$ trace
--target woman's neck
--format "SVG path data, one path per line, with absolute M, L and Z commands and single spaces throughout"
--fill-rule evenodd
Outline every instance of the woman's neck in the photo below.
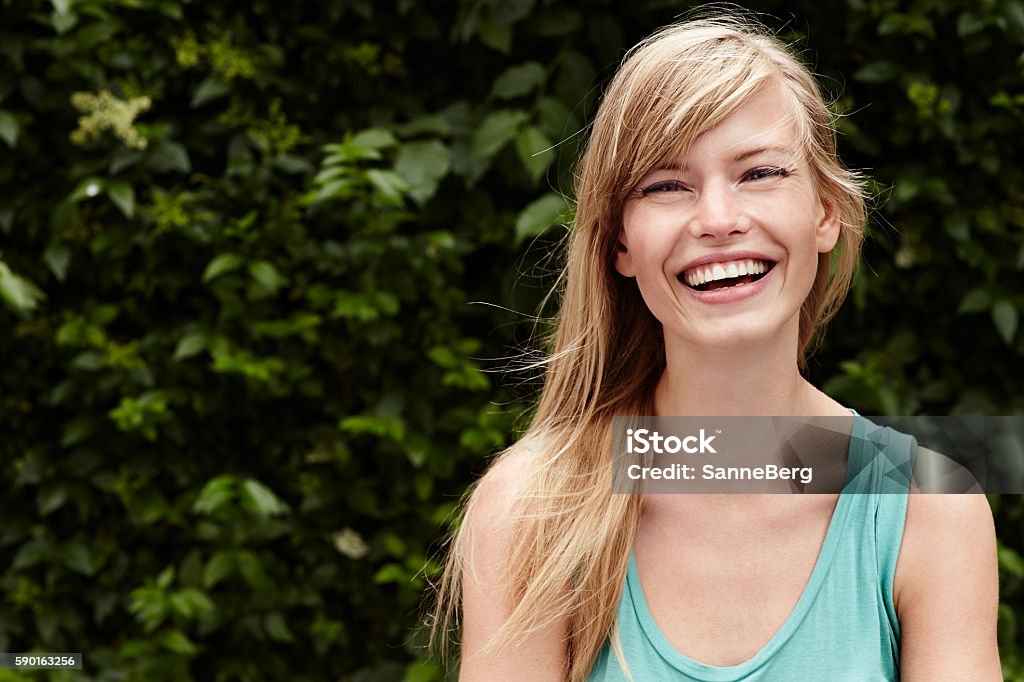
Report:
M 666 367 L 655 392 L 655 407 L 657 414 L 662 416 L 685 415 L 729 416 L 758 415 L 796 415 L 807 416 L 848 414 L 843 407 L 814 387 L 800 375 L 796 359 L 796 338 L 787 343 L 770 343 L 755 348 L 711 350 L 702 349 L 698 352 L 681 344 L 666 343 Z

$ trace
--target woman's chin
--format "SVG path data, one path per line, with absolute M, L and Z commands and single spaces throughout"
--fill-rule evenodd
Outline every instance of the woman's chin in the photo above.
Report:
M 798 327 L 794 324 L 781 325 L 763 320 L 753 319 L 749 320 L 731 320 L 707 321 L 699 331 L 691 328 L 673 330 L 669 325 L 664 326 L 666 346 L 678 344 L 680 352 L 689 353 L 698 353 L 703 357 L 712 356 L 719 353 L 745 354 L 751 353 L 764 357 L 766 352 L 773 347 L 791 347 L 795 350 L 798 339 Z M 778 357 L 772 354 L 766 357 Z

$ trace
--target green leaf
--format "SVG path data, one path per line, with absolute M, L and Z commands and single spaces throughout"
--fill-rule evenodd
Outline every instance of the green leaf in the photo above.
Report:
M 34 539 L 22 545 L 14 556 L 12 562 L 11 567 L 14 571 L 18 571 L 32 567 L 50 556 L 52 547 L 51 543 L 43 539 Z
M 492 93 L 495 97 L 503 99 L 512 99 L 529 93 L 543 82 L 545 75 L 545 68 L 537 62 L 532 61 L 519 65 L 510 67 L 497 78 L 492 88 Z
M 122 180 L 114 180 L 106 183 L 106 191 L 109 197 L 127 218 L 132 218 L 134 213 L 135 199 L 135 193 L 133 187 L 128 183 Z
M 290 510 L 289 506 L 278 497 L 265 485 L 254 479 L 247 479 L 242 483 L 240 488 L 242 504 L 251 511 L 260 516 L 266 517 L 284 514 Z
M 63 35 L 73 28 L 78 23 L 78 15 L 58 10 L 51 13 L 50 17 L 51 23 L 54 29 L 59 35 Z
M 394 415 L 355 415 L 346 417 L 340 421 L 339 428 L 343 431 L 356 434 L 372 434 L 384 437 L 390 437 L 396 440 L 402 440 L 405 434 L 405 425 L 401 419 Z
M 529 126 L 521 131 L 517 139 L 517 149 L 519 156 L 535 183 L 542 177 L 553 160 L 555 156 L 552 143 L 537 127 Z
M 92 435 L 96 430 L 98 425 L 97 421 L 94 417 L 86 415 L 81 415 L 70 420 L 65 426 L 61 441 L 61 446 L 65 448 L 71 447 L 84 441 Z
M 115 149 L 110 155 L 110 163 L 108 169 L 110 175 L 117 175 L 122 171 L 135 165 L 145 159 L 145 153 L 139 150 L 126 148 L 122 146 Z
M 67 490 L 64 485 L 56 484 L 49 484 L 40 489 L 37 495 L 37 508 L 40 516 L 46 516 L 63 506 L 67 499 Z
M 280 274 L 272 263 L 265 261 L 253 261 L 248 267 L 250 274 L 257 283 L 272 294 L 277 292 L 281 287 L 287 284 L 287 278 Z
M 526 112 L 515 110 L 498 110 L 490 114 L 475 132 L 472 139 L 472 153 L 478 157 L 491 157 L 508 142 L 515 137 L 519 127 L 526 118 Z
M 186 588 L 171 595 L 168 601 L 170 608 L 181 616 L 190 619 L 199 616 L 209 615 L 215 611 L 215 606 L 206 594 L 194 588 Z
M 405 181 L 401 176 L 394 172 L 377 169 L 372 169 L 366 172 L 366 177 L 370 182 L 380 193 L 385 198 L 394 203 L 400 204 L 404 194 L 408 188 Z
M 295 638 L 288 628 L 286 623 L 280 612 L 272 612 L 267 615 L 264 620 L 264 626 L 268 636 L 271 640 L 284 643 L 293 642 Z
M 20 127 L 18 122 L 14 115 L 7 111 L 0 110 L 0 139 L 4 140 L 8 147 L 15 148 L 19 137 Z
M 400 305 L 399 299 L 389 292 L 372 292 L 360 293 L 345 291 L 338 291 L 335 297 L 335 306 L 331 313 L 332 318 L 342 317 L 358 319 L 364 321 L 378 319 L 382 314 L 390 316 L 398 312 Z
M 451 127 L 446 119 L 437 114 L 430 114 L 411 119 L 406 123 L 399 125 L 395 127 L 395 132 L 402 137 L 412 137 L 427 134 L 437 136 L 446 136 L 451 134 Z
M 356 147 L 370 149 L 383 149 L 397 144 L 397 140 L 391 132 L 385 129 L 379 128 L 369 128 L 355 134 L 348 142 L 349 145 Z
M 1019 553 L 1010 547 L 1000 546 L 998 550 L 998 561 L 1001 571 L 1019 578 L 1024 578 L 1024 560 Z
M 100 563 L 86 544 L 78 541 L 72 541 L 62 546 L 60 550 L 61 559 L 65 566 L 74 571 L 86 576 L 93 576 L 98 568 Z
M 957 310 L 958 314 L 969 314 L 979 312 L 989 308 L 991 304 L 991 298 L 988 290 L 984 287 L 977 287 L 966 294 L 960 303 Z
M 402 682 L 433 682 L 444 679 L 444 672 L 440 664 L 434 661 L 419 660 L 409 664 Z
M 451 167 L 452 154 L 442 142 L 435 140 L 411 142 L 401 146 L 395 162 L 395 172 L 402 177 L 408 188 L 409 195 L 418 203 L 423 204 L 435 194 L 440 183 Z
M 185 147 L 178 143 L 167 140 L 160 140 L 155 146 L 146 163 L 151 168 L 159 172 L 176 171 L 183 173 L 191 172 L 191 165 L 188 153 Z
M 385 565 L 377 571 L 373 578 L 374 583 L 378 584 L 393 583 L 409 583 L 409 577 L 407 572 L 402 565 L 395 563 L 390 563 Z
M 510 52 L 512 36 L 512 26 L 507 23 L 502 23 L 494 20 L 486 19 L 481 21 L 477 31 L 481 43 L 506 55 Z
M 193 512 L 201 514 L 213 514 L 234 499 L 236 492 L 236 480 L 233 476 L 225 474 L 212 479 L 203 487 L 192 508 Z
M 174 581 L 175 574 L 175 570 L 173 566 L 167 566 L 157 577 L 155 583 L 157 589 L 162 590 L 168 589 Z
M 273 584 L 265 571 L 263 564 L 255 553 L 247 550 L 240 550 L 236 552 L 236 564 L 239 571 L 249 586 L 255 590 L 260 591 L 268 591 L 273 588 Z
M 969 223 L 965 216 L 953 214 L 947 217 L 944 222 L 944 227 L 947 233 L 959 242 L 967 242 L 970 238 L 970 228 Z
M 217 256 L 206 267 L 202 276 L 202 282 L 206 283 L 226 273 L 236 270 L 245 262 L 242 256 L 234 253 L 225 253 Z
M 209 77 L 202 81 L 195 91 L 189 105 L 193 108 L 197 108 L 207 102 L 225 95 L 229 94 L 231 90 L 231 86 L 227 83 L 214 77 Z
M 459 366 L 463 360 L 450 348 L 445 346 L 437 346 L 428 351 L 427 356 L 434 362 L 443 368 L 450 368 Z
M 158 643 L 166 649 L 174 653 L 190 656 L 194 655 L 198 652 L 197 648 L 185 634 L 178 630 L 169 630 L 160 633 L 157 637 Z
M 530 203 L 518 216 L 515 226 L 516 244 L 521 243 L 525 240 L 541 234 L 557 222 L 568 207 L 566 201 L 559 195 L 549 193 Z
M 1019 312 L 1016 306 L 1011 302 L 1005 299 L 996 302 L 993 306 L 991 312 L 993 321 L 1003 341 L 1009 346 L 1012 342 L 1017 330 L 1019 319 Z
M 500 2 L 488 2 L 487 4 L 493 11 L 493 20 L 502 24 L 513 24 L 526 18 L 535 4 L 535 0 L 504 0 Z
M 207 348 L 207 335 L 203 332 L 195 331 L 186 334 L 179 339 L 173 356 L 173 360 L 178 361 L 193 357 Z
M 168 604 L 171 610 L 176 614 L 184 618 L 191 618 L 193 615 L 193 610 L 191 605 L 187 599 L 180 593 L 173 593 L 168 599 Z
M 130 595 L 131 599 L 129 610 L 136 616 L 136 620 L 142 623 L 146 632 L 152 632 L 162 623 L 168 614 L 168 604 L 163 590 L 152 587 L 142 587 L 131 591 Z
M 21 314 L 26 314 L 31 312 L 46 298 L 44 293 L 31 282 L 13 272 L 6 263 L 0 260 L 0 298 L 17 312 Z
M 235 563 L 234 554 L 230 551 L 224 550 L 220 550 L 214 553 L 204 568 L 203 573 L 203 586 L 207 589 L 211 589 L 234 571 L 235 567 Z
M 986 25 L 985 21 L 968 11 L 959 15 L 957 22 L 957 32 L 958 36 L 963 37 L 971 35 L 984 29 Z
M 886 61 L 876 61 L 865 65 L 853 74 L 853 79 L 864 82 L 881 82 L 893 80 L 899 76 L 899 68 L 896 64 Z
M 43 261 L 58 280 L 62 282 L 65 280 L 67 271 L 72 257 L 71 249 L 62 244 L 51 244 L 43 254 Z

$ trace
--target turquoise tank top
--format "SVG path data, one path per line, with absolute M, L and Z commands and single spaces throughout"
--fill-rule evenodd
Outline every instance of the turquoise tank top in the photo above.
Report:
M 872 681 L 898 679 L 900 630 L 893 601 L 893 579 L 903 531 L 916 442 L 908 436 L 855 416 L 850 444 L 846 483 L 839 497 L 813 571 L 798 602 L 780 629 L 755 656 L 735 666 L 712 666 L 691 659 L 673 647 L 657 627 L 647 606 L 632 553 L 617 616 L 617 627 L 624 657 L 634 682 L 695 680 L 710 682 L 768 680 L 774 681 L 831 680 Z M 589 682 L 620 682 L 628 679 L 607 641 L 590 671 Z

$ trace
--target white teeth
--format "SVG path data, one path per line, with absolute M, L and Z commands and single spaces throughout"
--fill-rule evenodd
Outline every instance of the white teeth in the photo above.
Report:
M 698 286 L 713 281 L 742 276 L 760 274 L 766 272 L 769 266 L 767 261 L 751 259 L 744 259 L 719 263 L 712 263 L 692 268 L 684 273 L 683 277 L 686 283 L 691 286 Z

